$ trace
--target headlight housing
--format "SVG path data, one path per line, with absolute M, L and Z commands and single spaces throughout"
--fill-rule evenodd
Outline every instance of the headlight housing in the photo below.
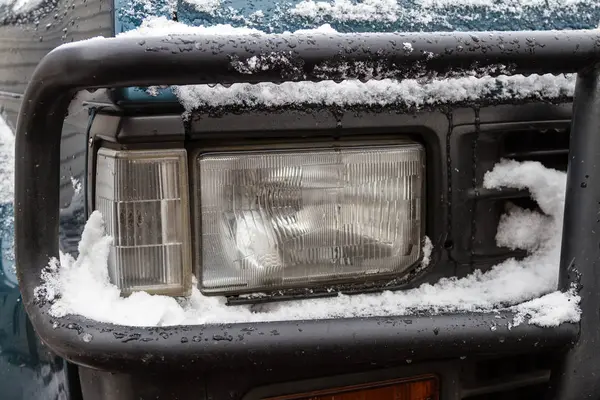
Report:
M 196 261 L 202 292 L 209 294 L 235 294 L 361 281 L 370 278 L 396 277 L 407 273 L 420 257 L 424 189 L 425 153 L 421 144 L 407 143 L 386 146 L 257 151 L 201 153 L 193 160 L 196 176 Z

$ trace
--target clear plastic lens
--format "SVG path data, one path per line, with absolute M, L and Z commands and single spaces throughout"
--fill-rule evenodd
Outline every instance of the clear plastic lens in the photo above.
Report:
M 197 211 L 201 224 L 197 234 L 198 244 L 197 260 L 201 269 L 201 288 L 208 293 L 233 293 L 310 286 L 315 283 L 334 283 L 350 281 L 373 275 L 402 275 L 420 258 L 421 214 L 424 167 L 424 149 L 418 144 L 355 149 L 207 154 L 198 157 L 200 202 Z
M 186 150 L 148 151 L 116 151 L 104 148 L 99 150 L 97 158 L 95 204 L 104 217 L 107 233 L 114 238 L 109 260 L 109 274 L 112 281 L 125 293 L 142 290 L 154 293 L 177 295 L 187 294 L 191 287 L 191 273 L 187 183 Z

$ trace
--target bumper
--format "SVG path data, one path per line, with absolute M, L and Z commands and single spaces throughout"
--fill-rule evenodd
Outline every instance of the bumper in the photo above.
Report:
M 325 35 L 306 40 L 291 36 L 253 37 L 253 44 L 242 44 L 240 37 L 222 42 L 217 51 L 211 47 L 212 39 L 192 36 L 95 40 L 62 46 L 45 57 L 36 70 L 24 98 L 17 129 L 16 202 L 16 257 L 23 299 L 37 333 L 56 353 L 81 366 L 127 373 L 184 369 L 196 373 L 235 370 L 267 371 L 293 363 L 297 367 L 325 370 L 340 363 L 381 366 L 417 360 L 435 360 L 477 355 L 512 354 L 541 349 L 568 349 L 560 366 L 553 371 L 552 381 L 556 399 L 577 399 L 600 394 L 600 382 L 594 371 L 600 360 L 599 274 L 594 272 L 600 256 L 600 221 L 588 216 L 600 210 L 600 164 L 596 165 L 600 141 L 600 72 L 595 63 L 600 59 L 600 33 L 594 31 L 528 33 Z M 50 257 L 58 256 L 59 156 L 61 129 L 68 104 L 77 91 L 90 88 L 186 84 L 365 78 L 361 65 L 377 66 L 374 78 L 413 78 L 433 73 L 449 75 L 475 69 L 485 73 L 579 73 L 574 109 L 561 266 L 561 288 L 568 288 L 573 282 L 584 283 L 581 291 L 583 316 L 580 326 L 565 324 L 553 329 L 524 325 L 508 330 L 512 316 L 480 314 L 332 320 L 154 328 L 136 328 L 108 325 L 74 316 L 56 321 L 48 313 L 48 306 L 34 302 L 33 289 L 40 284 L 40 271 Z M 289 55 L 289 62 L 249 73 L 243 62 L 254 55 L 274 52 Z M 407 54 L 401 43 L 412 42 L 413 51 Z

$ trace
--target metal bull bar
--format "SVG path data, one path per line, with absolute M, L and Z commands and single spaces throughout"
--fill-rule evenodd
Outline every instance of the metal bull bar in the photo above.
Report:
M 50 257 L 58 257 L 59 161 L 61 130 L 69 102 L 79 90 L 94 88 L 192 84 L 337 80 L 348 79 L 413 78 L 428 74 L 447 75 L 475 70 L 487 74 L 578 73 L 571 134 L 564 229 L 560 270 L 560 290 L 567 290 L 573 283 L 580 286 L 582 317 L 580 325 L 566 324 L 551 329 L 524 325 L 502 332 L 506 339 L 503 352 L 538 345 L 565 349 L 564 360 L 553 371 L 551 381 L 553 399 L 600 398 L 600 251 L 600 31 L 549 31 L 545 32 L 508 32 L 383 34 L 347 34 L 218 36 L 173 35 L 160 37 L 95 39 L 62 46 L 49 53 L 38 66 L 24 95 L 16 132 L 16 261 L 24 303 L 37 333 L 59 355 L 82 365 L 112 369 L 130 369 L 140 365 L 141 354 L 153 353 L 159 355 L 145 364 L 144 368 L 163 368 L 169 362 L 194 358 L 197 369 L 218 367 L 220 359 L 242 365 L 260 357 L 262 366 L 273 365 L 286 356 L 307 365 L 316 357 L 359 361 L 390 357 L 385 349 L 376 349 L 367 342 L 371 339 L 386 342 L 398 357 L 412 349 L 421 349 L 410 358 L 431 358 L 443 352 L 446 357 L 487 351 L 498 344 L 488 327 L 494 317 L 478 314 L 442 316 L 430 318 L 414 317 L 414 323 L 385 328 L 377 324 L 378 318 L 302 322 L 305 331 L 301 336 L 286 322 L 252 324 L 257 329 L 278 329 L 281 334 L 275 337 L 252 336 L 242 345 L 234 341 L 215 342 L 209 349 L 201 343 L 189 343 L 183 349 L 176 328 L 163 343 L 149 341 L 132 345 L 123 344 L 101 328 L 102 324 L 73 315 L 71 322 L 84 324 L 94 332 L 94 342 L 84 344 L 73 330 L 52 330 L 47 306 L 34 303 L 33 289 L 40 284 L 40 271 Z M 268 67 L 253 70 L 248 59 L 275 56 Z M 186 328 L 218 335 L 225 327 L 205 326 Z M 148 334 L 148 329 L 120 327 L 122 332 L 139 337 Z M 339 346 L 355 349 L 350 355 L 340 356 Z M 319 342 L 319 352 L 311 348 L 311 343 L 326 333 Z M 229 331 L 242 329 L 248 324 L 233 324 Z M 435 329 L 435 339 L 424 338 Z

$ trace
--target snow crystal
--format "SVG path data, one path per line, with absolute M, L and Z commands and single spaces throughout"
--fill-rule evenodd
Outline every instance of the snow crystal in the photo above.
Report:
M 90 217 L 86 225 L 79 248 L 80 255 L 76 260 L 66 255 L 61 255 L 60 268 L 57 260 L 52 260 L 42 274 L 43 283 L 36 291 L 36 295 L 51 302 L 51 314 L 56 317 L 77 314 L 103 322 L 141 326 L 246 322 L 399 315 L 406 315 L 419 311 L 427 311 L 431 313 L 514 311 L 518 317 L 514 324 L 526 322 L 546 326 L 553 326 L 565 322 L 578 322 L 580 313 L 578 306 L 579 299 L 574 291 L 556 293 L 566 174 L 545 168 L 540 163 L 504 161 L 485 175 L 485 187 L 492 188 L 504 186 L 528 189 L 548 217 L 542 218 L 514 207 L 503 218 L 499 228 L 499 240 L 506 245 L 530 250 L 529 256 L 522 260 L 510 259 L 497 265 L 487 272 L 476 271 L 465 278 L 445 278 L 434 284 L 424 284 L 417 288 L 403 291 L 338 296 L 331 298 L 302 300 L 263 304 L 258 308 L 250 305 L 226 306 L 226 298 L 203 296 L 195 286 L 190 298 L 178 299 L 139 292 L 125 298 L 120 296 L 118 288 L 109 282 L 107 262 L 111 238 L 104 235 L 104 225 L 101 215 L 96 211 Z M 528 225 L 522 222 L 523 215 L 536 222 Z M 514 228 L 519 234 L 508 235 Z M 534 243 L 529 237 L 539 238 Z
M 16 15 L 20 15 L 25 14 L 33 10 L 39 6 L 44 3 L 44 0 L 0 0 L 0 7 L 6 7 L 10 10 L 12 14 Z
M 222 36 L 235 35 L 239 36 L 244 35 L 267 35 L 264 32 L 253 28 L 243 27 L 234 27 L 228 24 L 220 24 L 208 26 L 191 26 L 175 21 L 168 19 L 163 16 L 158 17 L 150 17 L 143 20 L 140 26 L 135 29 L 117 34 L 118 37 L 148 37 L 157 36 L 176 35 L 197 34 L 201 35 Z
M 584 5 L 590 4 L 590 0 L 511 0 L 496 0 L 492 2 L 488 0 L 416 0 L 416 5 L 426 8 L 440 8 L 452 6 L 455 7 L 484 7 L 500 11 L 505 11 L 510 10 L 514 12 L 519 9 L 525 7 L 537 7 L 544 6 L 550 8 L 566 7 L 570 6 L 583 4 Z
M 70 177 L 71 183 L 75 194 L 79 194 L 81 192 L 82 188 L 82 184 L 80 180 L 74 177 Z
M 14 192 L 14 168 L 15 160 L 14 156 L 15 140 L 14 134 L 3 118 L 0 116 L 0 175 L 2 178 L 0 181 L 0 204 L 11 203 L 13 202 Z
M 407 53 L 412 53 L 413 49 L 412 43 L 406 42 L 404 43 L 403 44 L 403 50 Z
M 428 266 L 431 260 L 431 256 L 433 249 L 433 245 L 429 237 L 427 236 L 426 235 L 423 241 L 422 253 L 423 255 L 421 263 L 421 267 L 424 268 Z
M 400 6 L 396 0 L 366 0 L 359 2 L 355 2 L 348 0 L 334 0 L 330 2 L 324 1 L 304 0 L 291 9 L 290 14 L 314 20 L 318 20 L 329 17 L 338 21 L 388 21 L 392 22 L 396 21 L 401 10 Z
M 197 11 L 207 13 L 211 15 L 215 15 L 216 11 L 221 7 L 221 0 L 186 0 L 187 3 L 191 4 L 195 7 Z
M 300 2 L 288 11 L 291 15 L 305 18 L 312 21 L 334 20 L 341 22 L 374 22 L 393 23 L 399 20 L 427 24 L 433 21 L 441 22 L 445 21 L 446 13 L 451 10 L 464 20 L 480 19 L 490 13 L 497 13 L 501 15 L 509 14 L 518 18 L 524 16 L 530 11 L 539 12 L 542 7 L 545 13 L 558 12 L 567 9 L 571 11 L 578 11 L 578 6 L 585 7 L 598 7 L 594 0 L 498 0 L 494 1 L 484 0 L 416 0 L 408 5 L 402 3 L 396 0 L 333 0 L 327 1 L 305 0 Z M 483 11 L 473 10 L 480 7 Z M 470 12 L 464 12 L 466 8 Z
M 311 34 L 320 33 L 327 34 L 338 33 L 338 31 L 333 28 L 330 24 L 324 24 L 320 26 L 312 29 L 299 29 L 294 31 L 293 33 L 296 34 Z M 289 33 L 287 31 L 283 33 Z
M 272 69 L 287 69 L 291 71 L 296 69 L 299 74 L 299 70 L 293 64 L 292 52 L 273 52 L 257 56 L 253 56 L 243 61 L 235 59 L 231 61 L 232 67 L 239 72 L 245 74 L 252 74 L 259 71 L 266 71 Z

